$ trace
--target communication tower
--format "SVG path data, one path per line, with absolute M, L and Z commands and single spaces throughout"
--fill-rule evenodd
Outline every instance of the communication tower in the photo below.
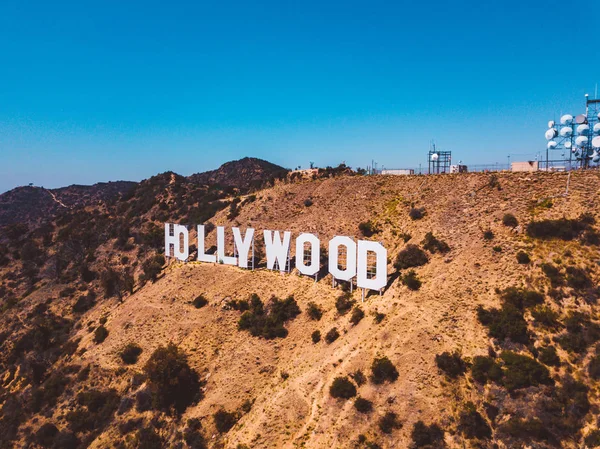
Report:
M 451 151 L 441 151 L 437 149 L 435 143 L 432 142 L 430 148 L 428 155 L 428 173 L 431 174 L 450 173 L 451 157 Z
M 598 166 L 600 162 L 600 99 L 590 99 L 586 93 L 586 108 L 585 113 L 577 115 L 567 114 L 562 115 L 558 124 L 552 120 L 548 122 L 548 128 L 545 135 L 547 141 L 546 156 L 546 170 L 550 169 L 551 164 L 559 163 L 564 164 L 564 169 L 581 168 L 587 168 L 591 166 Z M 560 152 L 560 157 L 556 156 Z

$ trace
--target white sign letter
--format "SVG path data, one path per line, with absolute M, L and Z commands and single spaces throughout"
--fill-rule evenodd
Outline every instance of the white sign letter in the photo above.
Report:
M 296 238 L 296 267 L 300 273 L 310 276 L 314 275 L 319 271 L 320 253 L 320 244 L 319 240 L 315 235 L 308 233 L 303 233 Z M 311 247 L 310 252 L 311 256 L 309 265 L 304 264 L 304 247 L 305 243 L 310 243 Z
M 247 228 L 243 241 L 238 227 L 233 227 L 232 229 L 234 237 L 235 245 L 237 249 L 239 261 L 238 263 L 239 267 L 244 268 L 248 268 L 248 257 L 249 253 L 254 237 L 254 229 L 250 228 Z
M 235 257 L 225 256 L 225 242 L 224 227 L 218 225 L 217 230 L 217 254 L 219 263 L 223 262 L 221 263 L 228 265 L 237 265 L 237 258 Z
M 387 283 L 387 251 L 379 242 L 359 240 L 358 243 L 358 250 L 357 287 L 375 290 L 379 290 L 385 287 Z M 372 252 L 376 254 L 375 274 L 374 278 L 369 279 L 367 275 L 368 267 L 368 252 Z
M 186 261 L 189 255 L 189 234 L 186 226 L 173 224 L 165 223 L 165 255 L 170 256 L 170 245 L 172 244 L 174 248 L 174 257 L 182 261 Z M 183 249 L 181 246 L 180 235 L 183 234 Z M 173 229 L 172 236 L 170 231 L 172 225 Z
M 351 238 L 342 236 L 335 236 L 329 243 L 329 271 L 335 279 L 346 281 L 350 281 L 356 274 L 356 243 Z M 338 266 L 339 246 L 344 246 L 346 249 L 346 266 L 345 270 L 340 270 Z
M 287 231 L 284 232 L 284 237 L 282 243 L 279 231 L 272 231 L 264 230 L 264 238 L 266 250 L 267 268 L 273 270 L 276 261 L 277 261 L 278 267 L 281 272 L 285 271 L 288 257 L 291 236 L 291 232 Z
M 198 241 L 197 245 L 198 249 L 198 253 L 197 260 L 199 261 L 216 263 L 216 255 L 213 254 L 211 255 L 205 253 L 205 225 L 198 225 L 197 227 Z

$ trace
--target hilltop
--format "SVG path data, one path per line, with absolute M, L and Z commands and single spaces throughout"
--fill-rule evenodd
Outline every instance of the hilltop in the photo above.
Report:
M 324 170 L 312 179 L 288 176 L 261 180 L 264 188 L 251 190 L 227 185 L 227 177 L 187 178 L 169 172 L 143 181 L 115 201 L 67 210 L 42 227 L 5 226 L 0 234 L 1 372 L 0 447 L 54 447 L 375 448 L 418 447 L 447 448 L 593 447 L 599 439 L 600 325 L 598 321 L 600 173 L 594 170 L 568 173 L 515 173 L 420 176 L 355 176 L 344 170 Z M 324 242 L 336 235 L 381 241 L 389 252 L 389 283 L 382 295 L 371 294 L 364 300 L 344 282 L 334 288 L 331 277 L 323 272 L 318 281 L 293 273 L 286 275 L 264 269 L 262 242 L 257 239 L 258 269 L 251 271 L 218 264 L 182 263 L 162 258 L 163 222 L 225 226 L 231 248 L 230 226 L 315 233 Z M 172 409 L 163 404 L 155 373 L 175 373 L 186 391 Z M 284 332 L 271 339 L 271 321 L 262 322 L 257 296 L 269 311 L 278 306 Z M 241 324 L 250 320 L 263 323 L 254 336 Z M 182 354 L 171 352 L 155 350 L 172 342 Z M 215 230 L 207 235 L 208 248 L 216 243 Z M 126 346 L 136 357 L 121 357 Z

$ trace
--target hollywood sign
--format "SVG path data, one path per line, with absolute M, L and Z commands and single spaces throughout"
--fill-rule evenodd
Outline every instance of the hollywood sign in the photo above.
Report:
M 355 241 L 348 236 L 336 236 L 328 242 L 328 260 L 329 272 L 335 280 L 350 281 L 356 277 L 356 284 L 360 289 L 381 290 L 387 285 L 387 250 L 378 242 L 362 240 Z M 205 225 L 197 225 L 197 260 L 201 262 L 218 263 L 246 268 L 254 267 L 254 263 L 249 264 L 250 251 L 252 250 L 252 262 L 254 262 L 254 247 L 255 229 L 247 228 L 243 237 L 239 227 L 233 227 L 234 256 L 225 255 L 225 228 L 217 225 L 217 249 L 215 254 L 207 254 L 205 247 Z M 321 244 L 318 237 L 309 233 L 302 233 L 295 238 L 295 267 L 303 275 L 316 276 L 320 269 L 320 252 Z M 267 269 L 285 272 L 290 260 L 291 231 L 284 231 L 283 235 L 278 231 L 265 230 L 263 233 L 267 265 Z M 165 254 L 181 261 L 187 261 L 189 257 L 189 232 L 187 226 L 175 224 L 165 223 Z M 340 253 L 345 254 L 345 261 L 340 259 Z

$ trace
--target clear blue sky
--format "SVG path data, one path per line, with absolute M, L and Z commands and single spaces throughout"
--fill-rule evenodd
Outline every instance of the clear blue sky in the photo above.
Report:
M 575 5 L 555 0 L 334 2 L 319 1 L 225 2 L 51 1 L 3 0 L 0 4 L 0 192 L 30 182 L 48 187 L 122 179 L 139 180 L 170 169 L 185 175 L 217 167 L 225 161 L 246 156 L 260 157 L 290 168 L 314 161 L 318 166 L 333 165 L 345 160 L 350 166 L 366 166 L 373 159 L 388 167 L 414 167 L 426 162 L 429 140 L 434 138 L 440 148 L 452 150 L 454 158 L 470 163 L 506 162 L 509 152 L 515 161 L 545 150 L 545 123 L 562 112 L 583 112 L 584 93 L 593 91 L 600 78 L 600 43 L 590 41 L 590 27 L 600 11 L 597 0 L 581 0 Z

